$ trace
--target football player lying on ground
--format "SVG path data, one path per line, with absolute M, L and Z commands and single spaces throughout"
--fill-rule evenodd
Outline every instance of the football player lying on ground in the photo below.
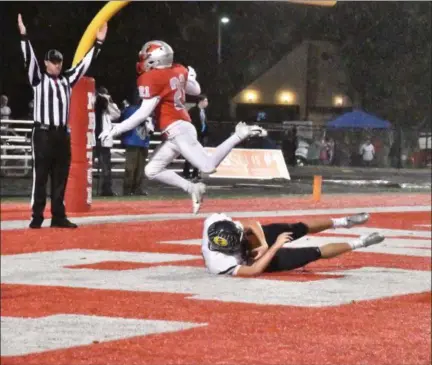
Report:
M 207 270 L 212 274 L 240 276 L 256 276 L 266 272 L 273 272 L 293 270 L 320 259 L 329 259 L 350 251 L 363 248 L 382 242 L 385 237 L 376 232 L 347 242 L 326 244 L 320 247 L 282 247 L 287 243 L 298 239 L 308 234 L 316 233 L 333 228 L 348 228 L 365 223 L 369 218 L 369 214 L 362 213 L 347 217 L 314 219 L 307 223 L 300 222 L 292 224 L 282 223 L 276 223 L 261 226 L 260 222 L 251 220 L 245 221 L 234 221 L 225 214 L 214 214 L 207 218 L 204 224 L 202 247 L 202 252 Z

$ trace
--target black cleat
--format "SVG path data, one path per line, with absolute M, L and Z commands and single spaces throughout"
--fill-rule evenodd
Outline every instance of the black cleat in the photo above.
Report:
M 62 218 L 64 219 L 52 219 L 51 224 L 51 228 L 76 228 L 79 227 L 75 224 L 71 222 L 66 218 Z

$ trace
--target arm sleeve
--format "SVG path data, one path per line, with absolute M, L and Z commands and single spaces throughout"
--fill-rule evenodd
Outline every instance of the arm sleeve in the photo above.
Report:
M 81 77 L 85 75 L 93 60 L 97 58 L 98 54 L 100 53 L 102 42 L 96 41 L 95 45 L 91 48 L 82 60 L 75 66 L 65 71 L 65 75 L 68 79 L 71 86 L 72 87 L 78 82 Z
M 116 125 L 115 128 L 116 135 L 122 134 L 130 130 L 136 128 L 140 124 L 145 121 L 146 118 L 149 117 L 159 102 L 160 99 L 157 97 L 150 99 L 143 99 L 140 108 L 133 114 L 128 118 L 121 123 Z
M 24 62 L 26 70 L 28 74 L 29 81 L 32 86 L 35 86 L 39 84 L 41 80 L 41 74 L 38 62 L 33 50 L 32 46 L 28 38 L 25 35 L 21 40 L 21 47 L 24 58 Z
M 201 92 L 201 88 L 198 82 L 193 78 L 188 78 L 185 90 L 188 95 L 198 96 Z

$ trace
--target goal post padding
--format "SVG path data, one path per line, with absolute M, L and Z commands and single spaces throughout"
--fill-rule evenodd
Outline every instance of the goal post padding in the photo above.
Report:
M 73 87 L 70 109 L 69 124 L 71 135 L 71 162 L 67 184 L 65 198 L 66 212 L 86 212 L 90 211 L 92 200 L 92 166 L 94 139 L 95 119 L 94 107 L 95 97 L 95 79 L 88 77 L 84 77 Z

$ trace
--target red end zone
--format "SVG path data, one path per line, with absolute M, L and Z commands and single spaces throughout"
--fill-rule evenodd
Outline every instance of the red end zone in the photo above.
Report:
M 431 303 L 430 280 L 431 263 L 430 248 L 430 212 L 374 213 L 366 227 L 386 230 L 389 244 L 379 252 L 357 251 L 332 260 L 318 262 L 296 271 L 254 279 L 212 278 L 203 271 L 199 245 L 196 240 L 200 237 L 202 220 L 109 224 L 81 227 L 73 232 L 47 229 L 2 231 L 2 260 L 2 364 L 296 364 L 431 364 Z M 278 221 L 297 221 L 311 217 L 261 218 L 262 223 Z M 336 243 L 350 238 L 344 234 L 336 235 L 328 230 L 321 239 L 332 237 Z M 264 211 L 261 200 L 256 205 Z M 429 280 L 429 287 L 421 284 Z M 424 200 L 416 205 L 427 205 Z
M 333 195 L 323 196 L 320 202 L 315 202 L 309 197 L 271 197 L 247 199 L 243 198 L 233 199 L 206 199 L 202 205 L 201 213 L 228 211 L 249 211 L 315 209 L 358 207 L 377 207 L 431 205 L 432 199 L 430 194 L 418 194 L 409 194 L 349 195 Z M 70 217 L 101 216 L 107 216 L 125 214 L 130 214 L 181 213 L 190 213 L 192 208 L 190 199 L 183 200 L 133 201 L 95 201 L 92 205 L 91 211 L 84 213 L 70 213 Z M 1 221 L 30 219 L 31 211 L 28 203 L 2 203 L 0 207 Z M 45 212 L 45 218 L 50 218 L 50 206 L 48 203 Z

